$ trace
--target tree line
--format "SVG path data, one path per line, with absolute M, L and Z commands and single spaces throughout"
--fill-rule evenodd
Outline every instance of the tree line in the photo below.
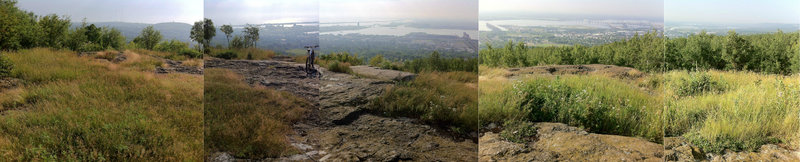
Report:
M 473 57 L 465 58 L 443 58 L 438 51 L 432 51 L 429 55 L 413 59 L 401 61 L 399 60 L 391 60 L 386 58 L 379 54 L 372 57 L 366 63 L 371 66 L 385 69 L 398 70 L 415 73 L 426 72 L 439 72 L 462 71 L 478 73 L 478 59 Z M 326 61 L 333 61 L 347 63 L 351 65 L 364 65 L 366 61 L 357 54 L 353 54 L 346 52 L 332 52 L 325 55 L 320 55 L 320 59 Z
M 715 35 L 702 32 L 681 38 L 672 38 L 664 37 L 662 33 L 654 31 L 643 34 L 637 34 L 631 38 L 601 45 L 589 46 L 578 45 L 557 47 L 530 47 L 521 42 L 508 42 L 504 47 L 495 48 L 490 45 L 479 52 L 479 62 L 484 65 L 496 67 L 519 67 L 545 65 L 574 64 L 604 64 L 631 67 L 644 71 L 653 72 L 682 69 L 689 70 L 714 69 L 721 70 L 746 70 L 758 72 L 778 74 L 786 74 L 800 71 L 800 57 L 798 53 L 798 32 L 785 33 L 780 30 L 774 33 L 763 34 L 741 35 L 732 30 L 725 35 Z

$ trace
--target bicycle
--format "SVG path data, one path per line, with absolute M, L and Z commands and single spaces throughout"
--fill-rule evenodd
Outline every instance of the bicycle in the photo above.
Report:
M 321 78 L 322 76 L 320 72 L 314 67 L 315 60 L 315 56 L 316 52 L 315 53 L 314 48 L 318 48 L 319 46 L 317 45 L 313 45 L 315 46 L 304 46 L 304 48 L 307 48 L 308 56 L 305 63 L 305 69 L 304 69 L 307 75 L 307 77 L 312 77 L 310 78 L 317 77 Z

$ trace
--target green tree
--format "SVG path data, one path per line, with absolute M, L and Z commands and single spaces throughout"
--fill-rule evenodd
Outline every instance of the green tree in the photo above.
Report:
M 101 37 L 101 46 L 105 48 L 111 48 L 115 49 L 120 50 L 124 48 L 125 42 L 126 39 L 118 29 L 114 28 L 103 27 Z
M 220 30 L 226 35 L 226 38 L 228 42 L 229 46 L 230 49 L 230 43 L 231 45 L 230 39 L 232 32 L 233 34 L 233 29 L 231 25 L 222 25 Z
M 210 47 L 210 42 L 213 37 L 216 36 L 216 29 L 214 25 L 212 20 L 207 18 L 204 18 L 203 29 L 203 39 L 205 40 L 204 47 L 204 52 L 207 54 L 211 51 L 207 48 Z
M 0 0 L 0 50 L 14 50 L 22 48 L 28 48 L 36 46 L 39 38 L 40 38 L 40 33 L 37 25 L 36 24 L 36 17 L 33 13 L 24 11 L 16 7 L 17 0 Z
M 139 45 L 143 48 L 151 50 L 153 50 L 157 43 L 159 43 L 163 37 L 160 32 L 154 29 L 153 26 L 149 26 L 145 28 L 141 31 L 141 33 L 132 41 Z
M 245 48 L 246 44 L 245 40 L 240 36 L 236 35 L 238 36 L 234 36 L 233 40 L 232 40 L 229 48 L 236 48 L 238 49 Z
M 65 46 L 67 33 L 69 32 L 69 28 L 71 24 L 69 18 L 65 16 L 62 18 L 54 14 L 51 14 L 40 18 L 37 24 L 43 32 L 43 36 L 41 41 L 41 45 L 49 47 L 57 48 L 61 48 Z
M 721 58 L 727 62 L 727 69 L 738 70 L 745 70 L 749 69 L 748 64 L 751 58 L 751 53 L 753 52 L 751 44 L 746 40 L 742 38 L 734 31 L 729 31 L 726 37 L 724 45 L 724 51 Z
M 257 45 L 256 43 L 259 39 L 259 30 L 260 30 L 257 26 L 249 25 L 248 23 L 247 27 L 244 28 L 245 38 L 246 43 L 247 41 L 247 47 L 256 47 L 257 49 Z

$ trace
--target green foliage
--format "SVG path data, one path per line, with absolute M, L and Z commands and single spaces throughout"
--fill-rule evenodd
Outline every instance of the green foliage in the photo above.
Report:
M 228 50 L 230 51 L 225 51 L 217 54 L 215 57 L 216 57 L 224 59 L 236 59 L 238 57 L 238 53 L 234 52 L 236 51 L 232 51 Z
M 253 58 L 252 53 L 248 53 L 246 59 L 248 60 L 252 60 Z
M 500 136 L 505 139 L 509 141 L 519 143 L 523 143 L 532 142 L 536 135 L 537 135 L 537 131 L 538 127 L 535 127 L 533 123 L 525 121 L 508 120 L 504 124 L 504 129 L 500 132 Z
M 181 49 L 178 53 L 180 55 L 185 56 L 189 58 L 201 58 L 203 54 L 195 50 L 187 48 L 183 48 L 185 49 Z
M 323 62 L 332 61 L 343 63 L 347 63 L 353 66 L 361 65 L 363 64 L 363 60 L 357 55 L 359 54 L 351 54 L 347 52 L 332 52 L 326 55 L 319 55 L 320 60 L 323 60 L 319 63 L 322 65 L 326 63 Z
M 144 49 L 153 50 L 157 44 L 158 43 L 160 42 L 163 37 L 160 32 L 154 29 L 153 26 L 149 26 L 145 28 L 144 28 L 139 35 L 132 41 L 139 45 Z
M 723 84 L 716 80 L 711 78 L 711 76 L 705 72 L 691 72 L 689 78 L 682 78 L 678 81 L 672 82 L 677 85 L 672 86 L 676 92 L 675 93 L 679 96 L 690 96 L 702 93 L 718 93 L 724 91 L 726 87 L 723 87 Z
M 383 56 L 381 55 L 377 55 L 373 57 L 369 60 L 369 64 L 370 66 L 379 67 L 383 64 L 384 60 Z
M 350 64 L 345 62 L 343 63 L 338 62 L 340 61 L 335 61 L 335 60 L 330 63 L 328 63 L 327 69 L 330 71 L 334 72 L 345 73 L 351 73 L 352 71 L 350 68 Z
M 169 41 L 164 41 L 160 43 L 157 44 L 154 48 L 154 50 L 158 51 L 167 52 L 172 52 L 176 53 L 181 51 L 185 49 L 189 49 L 188 44 L 174 39 Z
M 11 76 L 12 70 L 14 67 L 12 62 L 4 55 L 0 55 L 0 78 L 9 77 Z
M 534 122 L 558 122 L 570 125 L 583 127 L 592 132 L 642 137 L 655 142 L 660 141 L 663 135 L 661 118 L 660 114 L 662 107 L 656 105 L 660 102 L 659 97 L 651 95 L 625 82 L 604 76 L 569 76 L 552 78 L 548 77 L 535 77 L 529 80 L 517 82 L 510 86 L 481 95 L 481 98 L 492 98 L 492 100 L 481 100 L 481 105 L 488 105 L 485 110 L 483 106 L 481 123 L 501 123 L 507 120 L 519 119 Z
M 247 27 L 245 27 L 243 32 L 244 32 L 245 47 L 256 47 L 257 49 L 257 41 L 260 39 L 259 34 L 259 30 L 260 30 L 257 26 L 249 25 L 248 23 Z
M 220 29 L 226 36 L 227 42 L 228 40 L 229 48 L 231 47 L 230 44 L 231 44 L 230 39 L 232 32 L 233 34 L 233 29 L 231 25 L 222 25 L 220 28 Z
M 800 61 L 792 61 L 798 57 L 798 38 L 800 33 L 796 32 L 788 33 L 778 30 L 777 32 L 764 34 L 738 35 L 735 31 L 731 31 L 726 35 L 720 36 L 703 32 L 691 35 L 685 38 L 671 38 L 666 41 L 665 62 L 665 66 L 667 70 L 683 69 L 687 70 L 700 69 L 737 70 L 745 70 L 777 74 L 788 74 L 800 70 L 797 65 Z
M 16 50 L 22 48 L 30 48 L 36 46 L 42 33 L 37 29 L 39 28 L 36 22 L 36 16 L 31 12 L 21 10 L 16 6 L 17 0 L 0 0 L 0 25 L 0 50 Z
M 477 88 L 469 85 L 473 85 L 477 83 L 477 78 L 476 74 L 468 72 L 432 72 L 419 74 L 413 81 L 397 85 L 388 90 L 379 97 L 373 100 L 369 108 L 374 111 L 390 116 L 401 116 L 417 118 L 426 123 L 447 128 L 448 126 L 452 130 L 459 130 L 466 133 L 473 132 L 478 130 L 478 100 Z M 457 80 L 461 78 L 474 78 L 472 79 L 465 79 Z
M 441 72 L 460 71 L 464 71 L 476 73 L 478 72 L 478 58 L 441 58 L 438 52 L 434 51 L 427 57 L 414 59 L 412 60 L 403 62 L 402 70 L 414 73 L 427 72 L 432 72 L 436 71 Z
M 241 49 L 246 48 L 246 43 L 243 37 L 236 35 L 238 36 L 234 36 L 232 42 L 231 40 L 229 48 Z
M 633 67 L 643 71 L 651 72 L 660 70 L 663 65 L 663 59 L 664 39 L 661 33 L 653 32 L 649 32 L 642 35 L 638 34 L 629 39 L 615 42 L 603 45 L 591 46 L 588 47 L 580 45 L 556 47 L 529 47 L 521 42 L 516 44 L 509 42 L 502 48 L 493 48 L 490 44 L 486 49 L 482 49 L 479 53 L 479 63 L 485 65 L 492 67 L 521 67 L 543 65 L 574 64 L 604 64 Z
M 54 14 L 50 14 L 39 19 L 38 24 L 43 32 L 42 43 L 41 45 L 48 47 L 59 48 L 65 46 L 66 42 L 66 37 L 69 30 L 70 22 L 69 17 L 60 17 Z

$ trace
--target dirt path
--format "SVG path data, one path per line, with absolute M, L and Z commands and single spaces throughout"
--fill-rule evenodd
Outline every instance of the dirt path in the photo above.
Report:
M 226 68 L 231 69 L 245 76 L 245 81 L 251 84 L 258 84 L 279 90 L 286 91 L 305 98 L 317 103 L 316 109 L 309 113 L 307 119 L 292 125 L 295 133 L 290 136 L 290 141 L 301 153 L 294 155 L 273 159 L 259 159 L 265 161 L 393 161 L 403 160 L 426 161 L 474 161 L 477 157 L 477 143 L 467 140 L 456 140 L 441 135 L 433 128 L 418 122 L 414 119 L 402 118 L 391 118 L 374 115 L 365 111 L 370 100 L 382 94 L 386 88 L 394 85 L 393 81 L 363 78 L 348 74 L 336 73 L 321 69 L 324 76 L 320 79 L 307 78 L 302 69 L 303 65 L 290 62 L 270 60 L 258 61 L 245 61 L 207 60 L 205 64 L 206 68 Z M 211 158 L 216 161 L 243 160 L 233 158 L 228 155 L 222 154 Z

